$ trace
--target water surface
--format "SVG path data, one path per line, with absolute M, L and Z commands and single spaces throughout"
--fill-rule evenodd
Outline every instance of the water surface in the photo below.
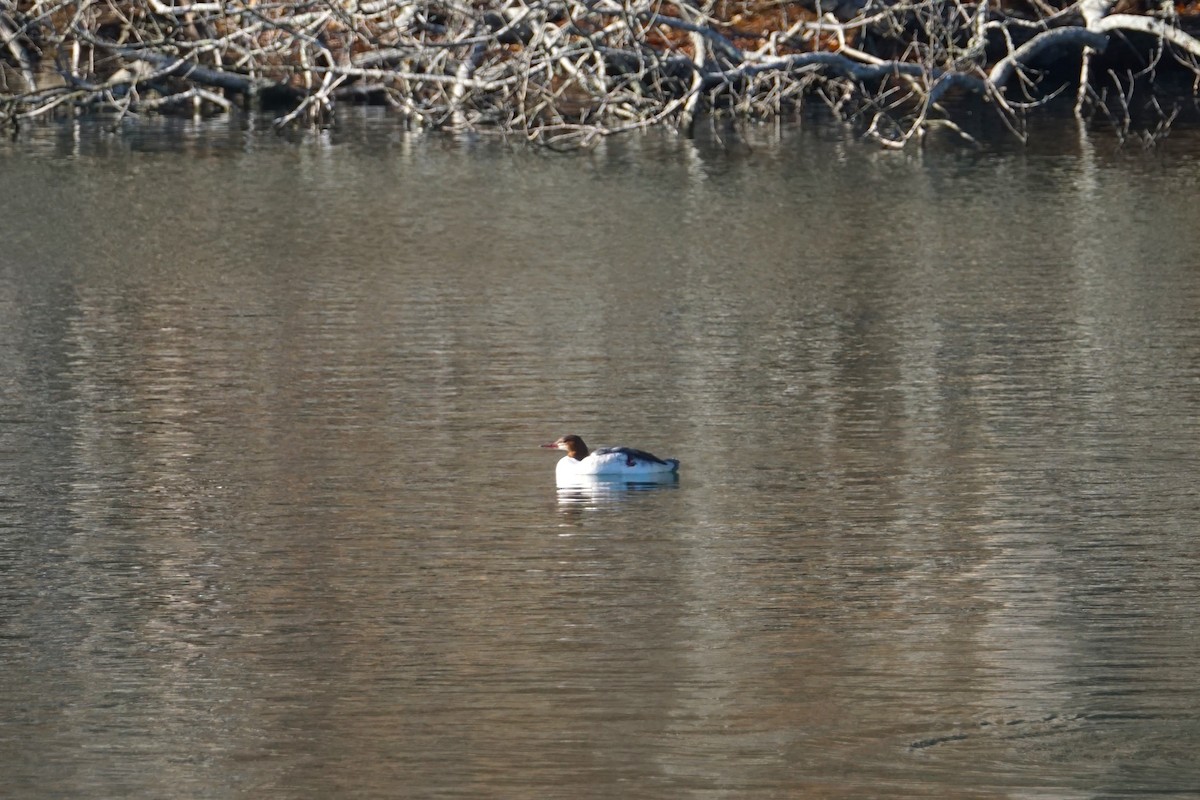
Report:
M 404 135 L 369 114 L 335 132 L 286 138 L 225 123 L 164 123 L 113 133 L 90 123 L 34 130 L 0 146 L 0 623 L 0 765 L 11 797 L 893 797 L 1014 798 L 1193 797 L 1200 789 L 1199 499 L 1200 283 L 1193 191 L 1200 182 L 1200 139 L 1183 129 L 1155 152 L 1120 150 L 1103 138 L 1067 131 L 1035 145 L 883 153 L 820 126 L 719 138 L 628 137 L 570 157 L 494 142 Z M 536 446 L 572 431 L 597 444 L 629 444 L 683 460 L 679 484 L 625 491 L 555 490 L 553 454 Z

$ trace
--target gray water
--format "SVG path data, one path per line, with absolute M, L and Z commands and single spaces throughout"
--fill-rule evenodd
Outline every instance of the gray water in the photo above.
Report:
M 590 154 L 558 155 L 492 141 L 409 136 L 370 114 L 332 133 L 280 137 L 226 123 L 146 123 L 117 134 L 90 123 L 35 129 L 0 145 L 0 767 L 7 797 L 1103 798 L 1200 796 L 1200 429 L 1200 229 L 1193 199 L 1200 181 L 1200 135 L 1183 130 L 1148 153 L 1067 129 L 1025 149 L 1015 144 L 886 153 L 819 126 L 688 140 L 660 135 L 613 140 Z M 677 485 L 556 491 L 553 454 L 537 447 L 567 432 L 682 459 Z

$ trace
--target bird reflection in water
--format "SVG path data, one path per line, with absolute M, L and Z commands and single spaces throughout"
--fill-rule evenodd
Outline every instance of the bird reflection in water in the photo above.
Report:
M 652 492 L 675 489 L 679 484 L 679 474 L 673 473 L 644 478 L 636 481 L 621 480 L 617 477 L 589 476 L 577 478 L 557 488 L 557 497 L 560 510 L 580 511 L 593 509 L 622 507 Z

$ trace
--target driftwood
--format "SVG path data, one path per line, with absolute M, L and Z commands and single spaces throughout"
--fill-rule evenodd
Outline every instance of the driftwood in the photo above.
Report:
M 192 113 L 223 112 L 235 107 L 279 109 L 278 124 L 329 124 L 340 102 L 387 103 L 412 126 L 499 131 L 550 144 L 585 145 L 606 135 L 666 123 L 689 129 L 701 114 L 767 119 L 819 98 L 886 146 L 900 147 L 938 125 L 961 131 L 945 104 L 951 96 L 970 95 L 991 105 L 1019 135 L 1023 117 L 1073 85 L 1078 116 L 1100 112 L 1130 128 L 1133 89 L 1170 70 L 1200 78 L 1200 42 L 1188 32 L 1172 6 L 1151 7 L 1097 0 L 1059 6 L 1040 0 L 1013 0 L 995 5 L 942 0 L 707 0 L 701 5 L 623 0 L 229 0 L 189 3 L 177 0 L 0 0 L 0 124 L 12 125 L 69 110 L 112 110 L 124 115 L 187 107 Z

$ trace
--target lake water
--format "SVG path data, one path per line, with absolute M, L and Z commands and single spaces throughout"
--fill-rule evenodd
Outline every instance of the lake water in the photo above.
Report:
M 0 766 L 8 797 L 819 798 L 1087 798 L 1200 796 L 1200 216 L 1200 134 L 1182 129 L 1150 152 L 1063 127 L 1019 144 L 882 152 L 826 125 L 716 137 L 631 136 L 570 156 L 489 141 L 407 135 L 369 113 L 330 133 L 282 137 L 225 122 L 151 122 L 116 133 L 91 122 L 34 129 L 0 145 Z M 682 459 L 678 484 L 558 492 L 548 442 L 566 432 Z

